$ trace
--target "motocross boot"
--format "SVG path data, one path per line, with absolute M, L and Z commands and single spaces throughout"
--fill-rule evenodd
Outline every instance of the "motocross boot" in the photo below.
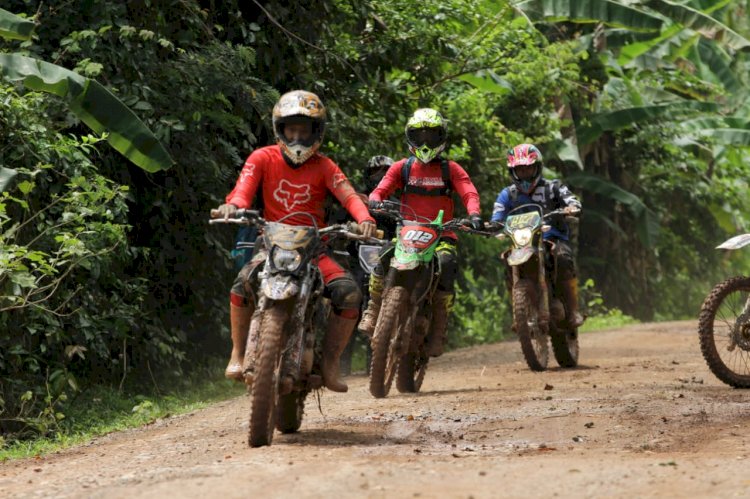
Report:
M 447 325 L 450 311 L 452 307 L 453 299 L 453 293 L 439 290 L 437 290 L 433 296 L 432 306 L 433 310 L 432 319 L 432 329 L 427 339 L 426 353 L 431 357 L 438 357 L 442 355 L 444 351 L 444 347 L 447 337 Z
M 371 273 L 369 285 L 369 300 L 367 308 L 363 314 L 358 326 L 358 330 L 368 337 L 372 338 L 376 325 L 382 302 L 383 282 L 383 277 Z
M 244 353 L 248 335 L 249 327 L 254 310 L 252 306 L 242 307 L 230 303 L 230 318 L 231 328 L 232 350 L 230 359 L 225 372 L 225 378 L 242 381 L 243 377 L 243 363 Z
M 563 297 L 565 301 L 565 306 L 567 311 L 568 325 L 571 329 L 575 329 L 579 327 L 584 323 L 585 319 L 580 313 L 578 309 L 578 281 L 576 277 L 560 282 Z
M 347 344 L 356 325 L 356 318 L 346 318 L 332 312 L 329 316 L 328 324 L 328 328 L 324 338 L 323 347 L 323 355 L 321 368 L 324 385 L 331 390 L 337 392 L 348 392 L 348 386 L 340 380 L 339 366 L 340 362 L 340 356 Z

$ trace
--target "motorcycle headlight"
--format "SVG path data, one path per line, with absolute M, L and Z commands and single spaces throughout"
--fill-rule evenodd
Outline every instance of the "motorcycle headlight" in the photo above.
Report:
M 289 272 L 293 272 L 298 269 L 302 262 L 302 256 L 299 251 L 293 250 L 287 250 L 277 247 L 273 251 L 272 259 L 274 267 L 278 270 Z
M 514 231 L 512 234 L 512 237 L 517 246 L 524 246 L 528 244 L 531 240 L 532 236 L 532 230 L 529 228 L 525 228 Z

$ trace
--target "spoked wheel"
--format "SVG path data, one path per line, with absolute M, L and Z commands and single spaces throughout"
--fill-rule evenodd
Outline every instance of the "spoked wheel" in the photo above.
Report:
M 549 353 L 547 334 L 540 326 L 534 283 L 526 279 L 521 279 L 513 287 L 513 316 L 524 357 L 530 369 L 534 371 L 542 371 L 547 368 Z
M 273 436 L 279 397 L 278 388 L 281 364 L 281 345 L 283 334 L 283 327 L 288 314 L 287 304 L 282 302 L 275 302 L 264 311 L 260 327 L 260 349 L 255 371 L 253 386 L 248 440 L 251 447 L 257 447 L 271 444 Z
M 294 391 L 290 393 L 279 397 L 276 424 L 276 429 L 283 433 L 293 433 L 299 430 L 301 426 L 304 412 L 304 404 L 307 392 Z
M 576 367 L 578 363 L 579 351 L 578 334 L 576 329 L 558 328 L 554 327 L 550 335 L 554 356 L 560 367 L 567 368 Z
M 395 286 L 385 291 L 380 312 L 372 339 L 372 358 L 370 372 L 370 392 L 374 397 L 379 398 L 385 397 L 388 393 L 395 375 L 399 357 L 399 350 L 403 328 L 406 321 L 408 292 L 403 286 Z
M 414 393 L 419 392 L 426 373 L 429 358 L 423 354 L 406 353 L 399 361 L 398 372 L 396 382 L 398 391 L 404 393 Z
M 710 369 L 716 377 L 728 385 L 738 388 L 750 388 L 750 277 L 733 277 L 715 286 L 703 303 L 699 317 L 699 334 L 702 353 Z

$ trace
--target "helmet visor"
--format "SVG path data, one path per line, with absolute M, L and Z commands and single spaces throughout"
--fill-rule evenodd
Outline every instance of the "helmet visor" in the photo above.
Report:
M 443 144 L 445 140 L 445 134 L 443 129 L 435 127 L 431 127 L 427 128 L 421 128 L 411 129 L 407 131 L 407 137 L 410 144 L 416 147 L 420 147 L 426 145 L 430 148 L 435 148 Z

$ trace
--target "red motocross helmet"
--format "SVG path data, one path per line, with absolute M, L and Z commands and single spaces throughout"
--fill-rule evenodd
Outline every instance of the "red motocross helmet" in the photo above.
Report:
M 508 151 L 507 160 L 507 166 L 513 182 L 522 193 L 526 194 L 530 194 L 536 187 L 542 175 L 542 164 L 543 158 L 541 153 L 537 147 L 532 144 L 520 144 Z M 530 173 L 523 175 L 519 175 L 516 169 L 517 167 L 528 166 L 526 165 L 534 166 Z

